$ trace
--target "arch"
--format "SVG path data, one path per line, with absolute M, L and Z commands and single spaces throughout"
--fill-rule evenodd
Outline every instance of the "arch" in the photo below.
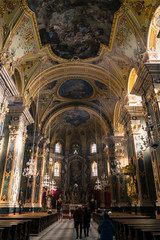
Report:
M 121 102 L 118 101 L 115 106 L 114 115 L 113 125 L 114 131 L 114 135 L 123 135 L 123 127 L 119 122 L 119 118 L 122 106 Z
M 62 108 L 57 110 L 56 112 L 56 110 L 51 113 L 53 114 L 48 114 L 49 118 L 47 120 L 47 115 L 44 120 L 43 118 L 42 133 L 43 131 L 46 135 L 47 130 L 51 124 L 52 121 L 54 121 L 54 119 L 62 113 L 66 111 L 67 110 L 73 109 L 75 107 L 73 106 L 68 105 L 66 106 L 62 106 Z M 100 111 L 99 113 L 92 109 L 88 106 L 84 105 L 85 106 L 78 106 L 78 110 L 79 109 L 85 110 L 90 112 L 98 118 L 102 123 L 102 127 L 105 133 L 107 134 L 107 133 L 110 128 L 111 131 L 111 127 L 109 123 L 110 123 L 108 119 L 105 119 L 103 113 L 101 117 Z
M 14 81 L 18 90 L 22 95 L 23 92 L 23 86 L 22 79 L 20 71 L 16 68 L 14 70 Z
M 128 94 L 130 94 L 135 83 L 138 76 L 137 75 L 135 68 L 133 68 L 130 73 L 128 83 Z
M 44 88 L 46 85 L 54 81 L 62 81 L 75 78 L 80 78 L 87 81 L 98 81 L 103 83 L 106 84 L 110 82 L 110 89 L 117 98 L 119 96 L 119 92 L 123 87 L 125 90 L 125 83 L 122 83 L 121 81 L 108 71 L 98 66 L 92 65 L 94 64 L 78 63 L 67 63 L 65 64 L 59 64 L 61 65 L 51 67 L 51 68 L 44 71 L 35 78 L 34 78 L 26 85 L 25 89 L 29 89 L 29 94 L 25 96 L 28 101 L 31 97 L 34 99 L 40 90 Z
M 148 34 L 147 45 L 147 49 L 149 56 L 149 60 L 152 61 L 160 61 L 160 5 L 156 10 L 152 18 L 149 29 Z

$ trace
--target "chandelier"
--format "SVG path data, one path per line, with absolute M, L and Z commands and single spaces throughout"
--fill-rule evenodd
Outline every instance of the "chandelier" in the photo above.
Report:
M 43 178 L 42 182 L 40 183 L 42 183 L 42 187 L 49 188 L 50 184 L 50 178 L 47 172 Z
M 57 186 L 55 180 L 54 182 L 54 178 L 50 183 L 49 189 L 51 190 L 49 191 L 56 191 L 57 190 Z
M 46 188 L 50 191 L 56 191 L 57 190 L 57 186 L 55 180 L 53 179 L 54 180 L 50 180 L 50 178 L 48 174 L 47 172 L 43 178 L 42 183 L 41 181 L 42 187 Z
M 33 159 L 33 154 L 27 163 L 26 162 L 27 168 L 24 168 L 23 175 L 23 176 L 31 178 L 33 176 L 38 176 L 38 174 L 34 158 Z
M 102 190 L 106 188 L 108 185 L 109 187 L 109 177 L 104 174 L 103 174 L 100 179 L 98 177 L 95 183 L 94 189 L 97 190 Z

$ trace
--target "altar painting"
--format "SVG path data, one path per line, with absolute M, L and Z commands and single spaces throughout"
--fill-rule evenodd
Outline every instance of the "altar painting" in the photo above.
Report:
M 70 164 L 70 186 L 74 186 L 74 184 L 78 184 L 78 186 L 82 186 L 83 184 L 83 167 L 82 163 L 79 160 L 75 159 L 77 160 L 73 160 Z

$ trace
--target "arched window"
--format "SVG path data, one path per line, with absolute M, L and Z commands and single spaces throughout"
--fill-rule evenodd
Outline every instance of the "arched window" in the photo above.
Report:
M 92 176 L 98 176 L 98 173 L 97 164 L 98 163 L 94 162 L 92 164 Z
M 55 176 L 59 177 L 60 175 L 60 163 L 56 162 L 54 165 L 54 176 Z
M 57 153 L 61 153 L 62 149 L 62 146 L 59 142 L 55 144 L 55 152 Z
M 96 143 L 91 143 L 90 148 L 90 152 L 93 153 L 97 153 L 97 147 Z

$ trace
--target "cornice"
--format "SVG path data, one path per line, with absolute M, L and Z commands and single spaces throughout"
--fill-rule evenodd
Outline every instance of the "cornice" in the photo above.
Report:
M 0 68 L 0 83 L 2 87 L 5 90 L 3 91 L 7 90 L 6 93 L 9 96 L 13 96 L 18 95 L 20 94 L 15 85 L 12 79 L 6 69 L 4 65 L 1 65 Z
M 138 95 L 138 96 L 142 96 L 147 93 L 147 92 L 151 85 L 153 85 L 153 79 L 149 72 L 148 65 L 146 64 L 144 64 L 138 69 L 137 74 L 138 76 L 134 85 L 132 89 L 131 94 Z

